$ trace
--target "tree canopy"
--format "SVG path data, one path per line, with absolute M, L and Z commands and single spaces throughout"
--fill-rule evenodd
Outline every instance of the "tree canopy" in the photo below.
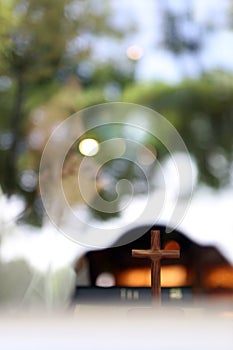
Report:
M 32 110 L 50 100 L 53 95 L 59 92 L 62 85 L 73 76 L 84 85 L 91 78 L 80 75 L 82 63 L 92 58 L 92 48 L 97 37 L 111 38 L 118 41 L 123 35 L 123 30 L 113 27 L 111 18 L 112 14 L 108 3 L 104 2 L 97 4 L 91 0 L 85 1 L 61 0 L 57 1 L 53 0 L 6 0 L 0 2 L 0 17 L 1 21 L 0 36 L 0 87 L 1 115 L 0 126 L 2 130 L 0 135 L 2 156 L 0 164 L 1 172 L 1 185 L 5 193 L 12 194 L 18 192 L 23 194 L 30 202 L 35 197 L 33 191 L 29 193 L 22 186 L 20 175 L 25 166 L 24 160 L 28 151 L 27 137 L 29 116 Z M 96 73 L 94 65 L 92 81 Z M 109 74 L 101 79 L 106 81 Z M 122 81 L 127 78 L 122 73 Z M 66 112 L 63 117 L 67 117 Z M 117 67 L 113 69 L 118 71 Z
M 10 194 L 19 193 L 25 200 L 29 214 L 26 219 L 33 223 L 39 223 L 41 211 L 38 187 L 38 168 L 43 149 L 49 136 L 56 125 L 74 113 L 90 106 L 104 102 L 117 101 L 134 103 L 149 107 L 163 115 L 175 126 L 185 142 L 197 166 L 200 182 L 219 189 L 231 182 L 232 160 L 233 96 L 232 76 L 226 72 L 217 71 L 202 75 L 197 79 L 187 79 L 174 85 L 157 82 L 145 83 L 135 83 L 134 78 L 134 64 L 125 59 L 124 64 L 114 56 L 111 60 L 96 63 L 92 51 L 99 37 L 109 38 L 118 40 L 125 35 L 125 31 L 115 27 L 111 19 L 112 13 L 106 2 L 85 1 L 63 0 L 3 0 L 0 4 L 0 19 L 2 24 L 0 28 L 0 96 L 1 109 L 0 128 L 0 181 L 5 193 Z M 198 37 L 194 48 L 190 38 L 183 39 L 183 32 L 177 34 L 179 27 L 178 18 L 174 18 L 173 14 L 167 11 L 166 16 L 169 32 L 164 37 L 167 48 L 175 54 L 180 54 L 184 49 L 193 54 L 198 54 L 201 43 Z M 118 167 L 109 161 L 107 172 L 114 182 L 122 178 L 133 178 L 138 185 L 142 174 L 138 172 L 129 164 L 121 164 L 122 172 L 112 171 Z M 104 129 L 95 131 L 91 134 L 101 142 L 111 135 L 116 135 L 115 130 Z M 67 169 L 80 163 L 80 157 L 77 153 L 66 162 Z M 111 198 L 113 188 L 109 186 L 100 190 L 102 197 Z M 75 175 L 68 171 L 66 184 L 75 182 Z M 156 144 L 159 154 L 163 156 L 162 145 Z M 147 144 L 153 141 L 146 139 Z M 72 193 L 68 185 L 67 191 Z M 188 13 L 184 20 L 188 20 Z
M 199 181 L 215 188 L 220 188 L 230 183 L 233 157 L 232 152 L 233 107 L 233 89 L 232 78 L 228 73 L 220 72 L 212 72 L 214 73 L 204 75 L 200 80 L 186 80 L 177 85 L 170 85 L 155 83 L 141 85 L 126 89 L 124 95 L 124 100 L 138 103 L 149 107 L 157 111 L 167 118 L 178 130 L 185 142 L 198 167 L 199 175 Z

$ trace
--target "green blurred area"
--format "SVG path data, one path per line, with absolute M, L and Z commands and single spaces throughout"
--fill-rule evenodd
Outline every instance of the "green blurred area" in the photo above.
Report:
M 107 46 L 110 42 L 119 43 L 129 34 L 136 30 L 133 23 L 129 23 L 127 28 L 121 29 L 113 24 L 110 3 L 106 2 L 85 1 L 51 0 L 9 0 L 2 0 L 0 4 L 0 104 L 1 108 L 0 125 L 0 181 L 3 192 L 9 195 L 17 194 L 24 198 L 26 207 L 23 218 L 32 224 L 41 225 L 43 214 L 41 206 L 38 185 L 38 170 L 43 149 L 54 127 L 74 113 L 87 107 L 102 103 L 114 101 L 136 103 L 153 109 L 161 114 L 173 124 L 183 139 L 198 168 L 198 182 L 217 188 L 223 188 L 232 182 L 232 168 L 233 146 L 232 142 L 233 120 L 233 77 L 230 73 L 222 71 L 204 72 L 196 79 L 187 79 L 174 85 L 160 82 L 140 83 L 134 80 L 135 63 L 126 57 L 114 57 L 110 60 L 96 60 L 94 50 L 100 38 L 106 41 Z M 125 178 L 138 180 L 141 175 L 129 164 L 124 166 L 121 174 L 110 171 L 114 179 Z M 94 130 L 91 136 L 101 142 L 111 134 L 107 127 L 101 134 Z M 188 47 L 192 54 L 197 55 L 200 45 L 189 45 L 186 38 L 184 49 Z M 177 38 L 175 50 L 167 39 L 171 51 L 176 53 L 182 49 L 182 40 Z M 157 152 L 163 157 L 162 145 L 156 144 Z M 111 195 L 111 189 L 101 194 L 107 198 Z M 174 26 L 174 18 L 168 16 L 168 22 Z M 145 145 L 151 145 L 151 139 L 145 139 Z M 109 162 L 109 169 L 114 169 L 113 163 Z

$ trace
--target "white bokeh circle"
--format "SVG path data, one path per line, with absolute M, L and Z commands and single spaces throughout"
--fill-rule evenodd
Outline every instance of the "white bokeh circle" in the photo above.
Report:
M 182 220 L 191 200 L 193 184 L 192 162 L 185 144 L 178 132 L 168 120 L 156 112 L 143 106 L 127 103 L 116 103 L 98 105 L 80 111 L 65 120 L 54 130 L 46 145 L 41 159 L 39 175 L 41 198 L 48 217 L 57 228 L 67 237 L 79 244 L 95 248 L 101 248 L 113 245 L 118 235 L 127 231 L 132 228 L 149 222 L 158 223 L 168 196 L 163 166 L 157 153 L 153 151 L 148 139 L 159 143 L 163 146 L 174 165 L 177 173 L 178 182 L 177 201 L 182 190 L 182 183 L 190 182 L 190 192 L 183 201 L 181 206 L 176 206 L 176 201 L 171 211 L 169 220 L 168 227 L 176 228 Z M 75 170 L 76 181 L 72 191 L 79 193 L 79 201 L 71 202 L 67 197 L 63 187 L 63 167 L 68 154 L 78 142 L 93 133 L 93 130 L 100 130 L 107 127 L 107 135 L 102 140 L 98 140 L 98 152 L 79 159 Z M 119 160 L 133 164 L 143 176 L 145 187 L 142 193 L 138 194 L 135 182 L 129 178 L 122 178 L 113 185 L 115 194 L 112 199 L 107 200 L 101 196 L 98 189 L 99 183 L 98 177 L 103 167 L 109 162 Z M 97 220 L 91 213 L 91 209 L 109 215 L 118 213 L 119 218 L 114 218 L 108 222 L 104 220 Z M 173 155 L 178 153 L 186 155 L 186 165 L 181 167 Z M 155 196 L 155 183 L 154 177 L 159 178 L 159 190 Z M 149 176 L 147 171 L 153 167 L 157 176 Z M 134 204 L 139 198 L 140 204 L 134 211 Z M 109 185 L 103 183 L 102 188 Z

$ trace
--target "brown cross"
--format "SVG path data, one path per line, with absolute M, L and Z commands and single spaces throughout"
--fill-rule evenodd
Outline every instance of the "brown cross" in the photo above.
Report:
M 152 295 L 153 301 L 157 303 L 155 304 L 160 304 L 161 302 L 161 297 L 160 274 L 160 260 L 164 258 L 179 258 L 180 256 L 180 251 L 178 250 L 161 250 L 160 247 L 160 231 L 156 230 L 152 230 L 151 233 L 151 249 L 147 250 L 132 250 L 132 256 L 138 258 L 149 258 L 151 261 L 151 277 Z

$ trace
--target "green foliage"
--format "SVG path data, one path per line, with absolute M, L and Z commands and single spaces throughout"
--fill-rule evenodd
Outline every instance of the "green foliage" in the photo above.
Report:
M 109 73 L 102 81 L 101 89 L 92 88 L 84 97 L 79 88 L 80 96 L 76 96 L 76 105 L 72 99 L 73 94 L 66 95 L 66 85 L 71 76 L 77 77 L 78 67 L 91 56 L 93 45 L 99 37 L 120 39 L 123 34 L 122 29 L 117 29 L 112 26 L 112 13 L 108 2 L 96 2 L 92 0 L 83 1 L 63 0 L 1 0 L 0 5 L 0 99 L 1 107 L 0 130 L 0 181 L 4 192 L 8 194 L 19 193 L 25 198 L 29 208 L 33 205 L 36 210 L 37 189 L 29 189 L 22 185 L 21 176 L 24 171 L 32 171 L 37 174 L 39 158 L 42 153 L 37 150 L 31 151 L 27 137 L 31 127 L 30 117 L 37 108 L 43 110 L 44 106 L 49 105 L 46 115 L 47 121 L 44 126 L 48 129 L 58 122 L 77 111 L 76 106 L 84 107 L 105 100 L 103 96 L 104 85 L 112 73 L 110 68 Z M 91 83 L 95 84 L 101 75 L 96 70 Z M 59 96 L 60 102 L 53 100 L 53 96 Z M 65 84 L 64 93 L 61 92 Z
M 210 75 L 204 75 L 200 80 L 186 80 L 176 85 L 168 85 L 157 82 L 127 86 L 120 101 L 134 103 L 148 107 L 158 112 L 170 121 L 176 128 L 185 142 L 190 153 L 197 166 L 199 184 L 203 183 L 214 188 L 221 188 L 228 185 L 232 180 L 232 168 L 233 154 L 232 141 L 233 119 L 233 89 L 232 78 L 229 74 L 222 72 L 212 72 Z M 135 188 L 143 188 L 143 179 L 130 164 L 125 164 L 118 167 L 109 163 L 103 171 L 107 174 L 107 178 L 111 178 L 112 187 L 104 188 L 100 191 L 100 195 L 107 200 L 111 200 L 115 198 L 114 186 L 120 179 L 124 178 L 136 183 Z M 120 131 L 115 128 L 106 127 L 99 130 L 93 130 L 91 134 L 85 136 L 97 138 L 101 143 L 105 138 L 114 137 L 121 137 Z M 146 145 L 155 146 L 160 162 L 167 153 L 163 145 L 148 137 L 144 140 Z M 94 215 L 99 218 L 106 219 L 112 216 L 101 212 L 93 211 Z M 83 96 L 89 92 L 85 91 Z M 115 169 L 122 169 L 120 172 Z
M 1 38 L 0 55 L 0 63 L 4 70 L 5 75 L 7 71 L 13 77 L 20 73 L 28 83 L 52 78 L 61 70 L 67 70 L 68 66 L 76 68 L 77 64 L 80 60 L 89 57 L 91 49 L 91 40 L 86 41 L 81 45 L 80 41 L 84 41 L 83 36 L 86 32 L 93 36 L 96 34 L 100 35 L 108 33 L 108 36 L 120 36 L 121 32 L 113 29 L 109 23 L 110 12 L 106 5 L 101 5 L 99 11 L 96 11 L 91 0 L 86 1 L 82 3 L 69 0 L 61 0 L 57 1 L 53 0 L 32 0 L 28 1 L 22 0 L 13 0 L 8 2 L 3 1 L 1 5 L 1 17 L 2 21 L 5 25 L 1 27 L 0 34 Z
M 100 88 L 107 90 L 112 90 L 114 95 L 114 90 L 117 92 L 118 89 L 121 94 L 121 90 L 129 84 L 133 82 L 134 78 L 134 68 L 133 64 L 127 64 L 127 62 L 122 62 L 117 64 L 113 61 L 106 64 L 102 64 L 96 65 L 89 63 L 89 67 L 87 64 L 87 71 L 85 75 L 85 69 L 80 71 L 80 75 L 78 71 L 78 76 L 80 80 L 83 87 L 85 88 L 89 88 L 94 86 Z
M 213 187 L 218 187 L 227 185 L 231 179 L 231 170 L 233 157 L 232 148 L 233 113 L 233 89 L 232 78 L 222 72 L 216 72 L 211 74 L 203 76 L 201 80 L 186 80 L 176 86 L 172 86 L 156 83 L 147 84 L 143 86 L 134 86 L 125 90 L 122 100 L 141 104 L 154 109 L 168 119 L 178 130 L 185 142 L 198 167 L 199 173 L 199 180 Z

